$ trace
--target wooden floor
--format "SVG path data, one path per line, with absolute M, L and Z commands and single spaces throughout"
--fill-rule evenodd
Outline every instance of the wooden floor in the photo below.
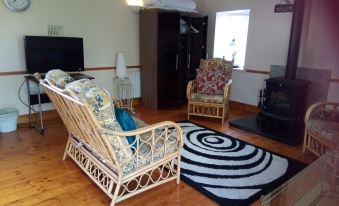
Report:
M 62 161 L 62 155 L 66 144 L 67 136 L 67 132 L 60 119 L 46 121 L 46 132 L 43 137 L 34 129 L 29 128 L 25 125 L 21 125 L 16 132 L 0 134 L 0 205 L 52 205 L 65 206 L 92 205 L 94 206 L 109 205 L 110 200 L 76 165 L 69 157 L 66 161 Z M 179 186 L 173 181 L 155 188 L 119 203 L 118 206 L 127 205 L 133 205 L 137 206 L 142 205 L 188 205 L 196 206 L 215 205 L 217 204 L 182 181 Z M 303 155 L 301 145 L 296 147 L 289 146 L 272 140 L 229 127 L 227 122 L 222 126 L 219 120 L 207 118 L 194 118 L 192 121 L 270 150 L 300 161 L 310 163 L 316 159 L 310 154 Z M 160 111 L 153 111 L 138 107 L 136 109 L 136 116 L 150 124 L 165 120 L 177 121 L 186 119 L 186 107 Z M 249 114 L 232 108 L 229 118 L 229 120 Z M 259 205 L 258 201 L 252 205 Z

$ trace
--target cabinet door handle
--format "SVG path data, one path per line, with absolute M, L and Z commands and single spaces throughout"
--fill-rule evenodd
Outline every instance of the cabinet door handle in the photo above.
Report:
M 176 70 L 178 70 L 178 53 L 176 56 Z
M 190 68 L 191 55 L 189 53 L 188 58 L 187 70 L 188 69 Z

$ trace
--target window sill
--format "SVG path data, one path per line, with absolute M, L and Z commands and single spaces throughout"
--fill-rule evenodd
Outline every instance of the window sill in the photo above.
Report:
M 245 72 L 252 73 L 267 75 L 271 74 L 270 73 L 269 71 L 261 70 L 251 70 L 243 68 L 233 68 L 233 71 Z

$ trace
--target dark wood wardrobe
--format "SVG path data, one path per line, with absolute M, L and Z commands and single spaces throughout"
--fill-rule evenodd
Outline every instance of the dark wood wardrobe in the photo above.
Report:
M 186 89 L 188 81 L 194 79 L 196 74 L 196 70 L 199 66 L 200 59 L 205 58 L 206 54 L 207 20 L 207 16 L 203 17 L 195 13 L 184 13 L 172 11 L 167 11 L 155 9 L 145 9 L 140 12 L 140 51 L 141 73 L 141 101 L 142 105 L 148 108 L 156 109 L 167 108 L 181 104 L 186 102 Z

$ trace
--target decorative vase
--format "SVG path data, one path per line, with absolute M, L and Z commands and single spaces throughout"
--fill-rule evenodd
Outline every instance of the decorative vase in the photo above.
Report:
M 119 78 L 126 78 L 127 76 L 127 70 L 125 61 L 125 57 L 124 53 L 120 52 L 118 53 L 117 54 L 116 72 L 116 76 Z

